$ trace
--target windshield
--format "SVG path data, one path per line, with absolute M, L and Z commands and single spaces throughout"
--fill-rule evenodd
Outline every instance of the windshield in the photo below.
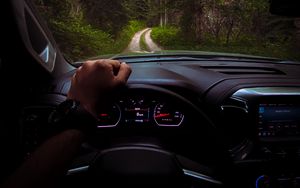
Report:
M 114 54 L 142 54 L 183 51 L 212 52 L 219 52 L 271 57 L 289 60 L 300 60 L 300 19 L 276 16 L 269 14 L 269 0 L 35 0 L 38 9 L 45 19 L 60 49 L 66 57 L 73 62 L 101 56 L 110 57 Z

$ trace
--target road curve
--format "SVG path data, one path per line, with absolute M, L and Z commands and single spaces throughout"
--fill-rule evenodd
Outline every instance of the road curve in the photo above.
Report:
M 151 52 L 157 51 L 161 51 L 162 49 L 158 47 L 158 45 L 154 43 L 151 37 L 151 35 L 152 29 L 147 30 L 144 32 L 146 32 L 145 35 L 145 43 L 146 43 L 148 47 Z
M 150 36 L 152 31 L 152 29 L 150 28 L 146 28 L 142 30 L 137 32 L 133 37 L 127 48 L 126 48 L 124 52 L 126 53 L 130 52 L 141 53 L 150 53 L 155 51 L 159 51 L 162 49 L 160 48 L 159 48 L 157 44 L 154 43 Z M 145 36 L 145 42 L 148 47 L 149 51 L 142 51 L 140 45 L 140 41 L 142 36 Z
M 145 31 L 146 32 L 148 29 L 149 31 L 149 28 L 145 28 L 147 29 L 144 29 L 140 31 L 139 31 L 136 33 L 135 34 L 132 39 L 130 43 L 125 51 L 132 52 L 139 52 L 141 51 L 140 44 L 141 37 Z

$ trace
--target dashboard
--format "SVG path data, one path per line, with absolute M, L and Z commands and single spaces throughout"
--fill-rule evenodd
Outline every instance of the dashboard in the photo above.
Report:
M 159 63 L 135 63 L 131 64 L 133 72 L 128 81 L 128 86 L 121 92 L 110 98 L 111 103 L 98 113 L 98 131 L 96 136 L 91 140 L 95 143 L 106 143 L 116 138 L 137 137 L 140 142 L 140 138 L 154 138 L 164 142 L 170 150 L 184 154 L 195 160 L 203 161 L 207 164 L 220 160 L 220 156 L 217 149 L 220 142 L 228 152 L 238 172 L 240 181 L 252 187 L 297 187 L 297 183 L 300 178 L 300 73 L 299 65 L 293 64 L 240 62 L 183 62 L 178 61 Z M 54 82 L 55 87 L 43 99 L 39 99 L 39 104 L 52 108 L 64 99 L 70 85 L 70 79 L 75 72 L 72 71 Z M 34 138 L 30 141 L 26 141 L 30 147 L 40 139 L 32 136 L 33 128 L 39 123 L 33 123 L 32 117 L 42 117 L 36 121 L 44 121 L 50 110 L 38 108 L 24 108 L 22 120 L 23 124 L 23 139 Z M 269 73 L 248 74 L 248 70 L 254 67 L 255 70 L 269 68 L 276 69 L 274 75 Z M 246 72 L 234 72 L 236 67 L 247 70 Z
M 179 51 L 169 56 L 166 51 L 159 54 L 120 56 L 113 56 L 118 60 L 123 61 L 130 65 L 133 71 L 128 81 L 128 87 L 115 97 L 109 97 L 110 105 L 100 111 L 98 115 L 98 128 L 90 143 L 84 143 L 79 153 L 80 157 L 101 144 L 109 145 L 114 141 L 124 140 L 138 144 L 155 142 L 172 152 L 209 167 L 219 166 L 226 172 L 221 175 L 232 175 L 233 179 L 240 182 L 242 186 L 231 186 L 248 188 L 280 187 L 287 188 L 300 187 L 300 63 L 285 61 L 273 59 L 233 55 L 227 56 L 219 56 L 213 53 L 203 56 L 197 53 L 183 54 Z M 46 71 L 29 52 L 25 47 L 30 47 L 28 36 L 22 31 L 27 41 L 25 46 L 20 37 L 9 37 L 15 41 L 9 43 L 13 46 L 8 45 L 1 58 L 3 85 L 2 107 L 4 111 L 1 117 L 8 126 L 2 125 L 5 129 L 1 132 L 3 137 L 3 156 L 8 155 L 7 160 L 2 160 L 4 165 L 15 167 L 18 163 L 11 159 L 21 156 L 17 149 L 21 146 L 25 158 L 33 152 L 49 135 L 50 126 L 48 122 L 49 115 L 57 105 L 66 99 L 66 95 L 70 87 L 70 81 L 77 68 L 69 65 L 58 51 L 52 74 Z M 7 27 L 12 35 L 19 33 L 19 29 L 26 31 L 24 19 L 14 19 L 14 23 Z M 199 177 L 196 163 L 189 163 L 188 174 Z M 226 157 L 230 158 L 231 169 L 220 165 Z M 23 13 L 23 6 L 18 6 L 14 11 Z M 144 157 L 140 157 L 138 161 L 143 161 Z M 208 176 L 199 176 L 204 180 Z M 18 137 L 13 143 L 9 142 Z M 237 173 L 231 174 L 232 169 Z
M 300 187 L 300 81 L 300 64 L 296 62 L 284 61 L 273 59 L 233 55 L 227 56 L 219 56 L 213 53 L 203 56 L 196 53 L 190 53 L 175 52 L 172 56 L 165 52 L 159 54 L 120 56 L 113 57 L 130 65 L 133 71 L 128 81 L 128 87 L 115 97 L 109 97 L 112 103 L 98 113 L 98 128 L 89 145 L 84 145 L 78 155 L 85 154 L 96 147 L 99 143 L 108 144 L 116 139 L 128 139 L 138 144 L 147 141 L 157 141 L 169 150 L 199 163 L 212 167 L 224 162 L 223 158 L 229 157 L 235 173 L 232 177 L 236 181 L 240 181 L 243 186 L 235 186 L 248 188 L 279 187 L 287 188 Z M 37 59 L 31 58 L 32 54 L 27 54 L 32 50 L 25 50 L 23 43 L 19 38 L 14 36 L 15 42 L 10 42 L 13 46 L 5 50 L 1 68 L 3 75 L 4 87 L 3 107 L 5 111 L 1 116 L 7 123 L 8 131 L 2 131 L 5 138 L 3 144 L 9 148 L 8 156 L 12 158 L 18 156 L 20 152 L 11 152 L 16 155 L 9 155 L 10 151 L 16 151 L 20 142 L 25 159 L 49 136 L 49 126 L 48 121 L 49 115 L 59 103 L 65 100 L 70 86 L 70 80 L 77 69 L 66 62 L 59 52 L 56 57 L 57 61 L 51 75 L 36 63 Z M 12 35 L 17 34 L 17 25 L 26 32 L 22 19 L 16 19 L 17 23 L 7 27 Z M 10 140 L 14 139 L 16 134 L 18 138 L 14 147 L 10 147 Z M 232 175 L 230 169 L 220 165 L 224 170 L 226 174 Z M 14 82 L 10 81 L 12 77 L 21 78 Z M 15 124 L 19 123 L 19 127 L 10 126 L 12 121 Z M 226 156 L 221 155 L 221 149 L 226 150 Z M 192 170 L 197 166 L 193 163 L 189 163 Z M 18 164 L 6 162 L 10 167 Z M 193 176 L 199 176 L 199 173 L 189 173 Z M 19 12 L 23 7 L 16 9 L 10 9 Z M 16 69 L 16 63 L 23 68 Z M 4 147 L 3 155 L 7 154 Z M 25 92 L 25 96 L 19 96 Z

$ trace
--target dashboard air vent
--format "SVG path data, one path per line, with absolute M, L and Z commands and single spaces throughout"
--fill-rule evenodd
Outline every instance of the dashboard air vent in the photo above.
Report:
M 220 124 L 222 124 L 223 131 L 227 137 L 227 139 L 229 142 L 230 147 L 230 151 L 233 157 L 240 160 L 241 159 L 245 158 L 247 155 L 245 148 L 246 145 L 248 145 L 245 139 L 248 137 L 248 133 L 250 132 L 248 129 L 249 125 L 247 124 L 251 121 L 249 121 L 249 113 L 248 109 L 249 109 L 247 102 L 237 98 L 231 97 L 224 101 L 223 103 L 220 107 L 221 113 L 221 117 Z
M 285 73 L 279 70 L 273 68 L 261 67 L 244 67 L 226 66 L 227 67 L 221 66 L 206 66 L 208 67 L 203 67 L 209 70 L 225 74 L 233 75 L 250 74 L 262 74 L 279 75 L 285 75 Z

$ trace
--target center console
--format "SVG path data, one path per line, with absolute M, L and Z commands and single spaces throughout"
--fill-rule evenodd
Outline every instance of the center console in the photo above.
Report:
M 231 97 L 231 99 L 245 102 L 244 103 L 244 110 L 246 110 L 249 122 L 247 123 L 252 127 L 248 130 L 251 130 L 252 134 L 249 139 L 252 145 L 251 149 L 248 149 L 243 155 L 244 157 L 236 160 L 237 166 L 242 169 L 243 172 L 248 172 L 243 176 L 246 183 L 252 187 L 262 188 L 267 187 L 276 187 L 289 188 L 300 187 L 300 87 L 257 87 L 255 88 L 246 88 L 236 91 Z
M 292 103 L 258 103 L 257 115 L 258 113 L 257 121 L 258 137 L 263 141 L 270 141 L 293 140 L 300 140 L 300 105 Z

